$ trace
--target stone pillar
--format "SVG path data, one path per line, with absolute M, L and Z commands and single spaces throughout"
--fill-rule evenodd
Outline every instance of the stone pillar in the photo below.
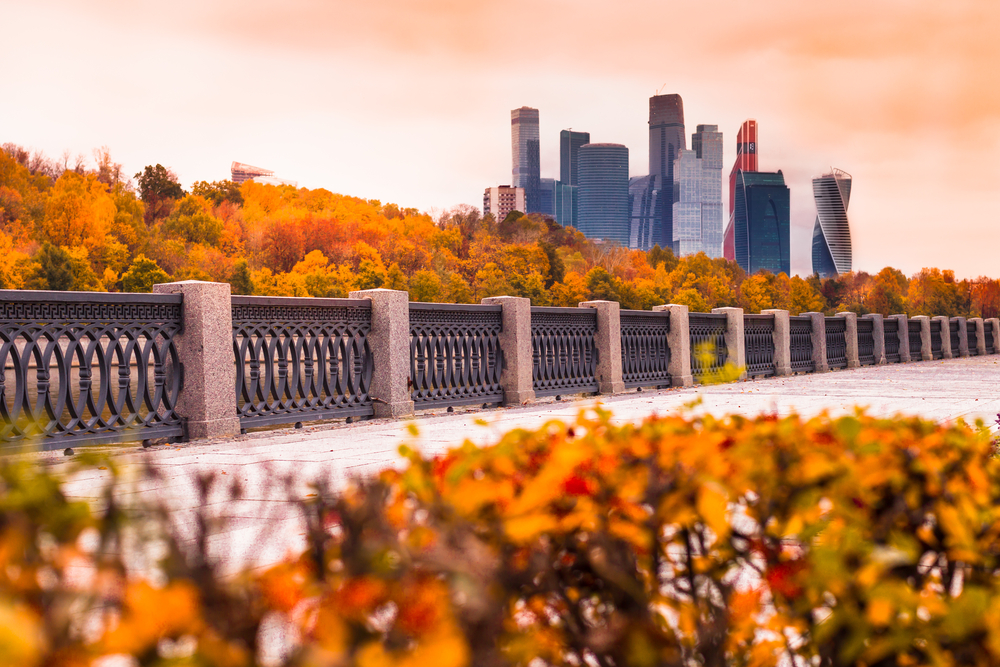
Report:
M 653 310 L 659 312 L 668 311 L 669 315 L 668 347 L 670 351 L 669 371 L 671 379 L 671 387 L 687 387 L 693 385 L 693 377 L 691 369 L 691 356 L 688 306 L 675 304 L 654 306 Z
M 883 316 L 880 314 L 869 314 L 864 316 L 864 319 L 872 320 L 873 324 L 874 357 L 876 365 L 886 364 L 885 348 L 884 329 Z
M 846 342 L 847 369 L 860 367 L 858 349 L 857 324 L 857 314 L 852 312 L 840 312 L 835 315 L 846 319 L 846 332 L 845 336 Z
M 529 298 L 503 296 L 483 298 L 482 303 L 486 305 L 500 305 L 502 309 L 502 331 L 499 338 L 503 357 L 503 368 L 500 380 L 504 390 L 504 405 L 511 406 L 523 405 L 535 399 L 535 393 L 533 387 L 533 356 L 531 332 L 531 303 Z
M 741 371 L 739 379 L 742 380 L 746 378 L 745 343 L 743 313 L 743 308 L 724 307 L 712 309 L 712 314 L 725 314 L 727 318 L 727 325 L 725 335 L 725 341 L 727 346 L 728 362 L 735 364 Z
M 888 317 L 898 321 L 898 331 L 900 358 L 900 363 L 907 363 L 911 361 L 909 347 L 909 341 L 908 318 L 906 314 L 896 314 Z
M 951 347 L 950 330 L 950 318 L 946 316 L 936 316 L 930 319 L 940 322 L 942 353 L 942 359 L 949 359 L 953 358 Z
M 808 312 L 800 314 L 810 318 L 812 327 L 812 358 L 814 366 L 814 372 L 825 372 L 829 371 L 829 367 L 827 359 L 825 325 L 825 314 L 818 312 Z
M 992 322 L 993 345 L 994 353 L 996 354 L 1000 353 L 1000 318 L 990 318 L 988 321 Z M 987 320 L 984 320 L 984 325 L 985 323 Z
M 930 360 L 933 358 L 931 346 L 930 319 L 928 316 L 916 316 L 910 319 L 919 321 L 921 328 L 921 360 Z
M 621 342 L 620 303 L 611 301 L 591 301 L 579 303 L 579 307 L 597 309 L 597 330 L 596 341 L 598 352 L 598 362 L 596 372 L 600 393 L 605 394 L 620 393 L 624 391 Z
M 384 289 L 372 289 L 350 292 L 350 299 L 371 299 L 371 328 L 368 339 L 373 361 L 373 373 L 370 392 L 374 402 L 374 417 L 398 418 L 414 416 L 414 406 L 410 385 L 410 357 L 409 302 L 408 292 Z
M 953 357 L 966 357 L 970 356 L 968 347 L 967 330 L 967 320 L 963 317 L 956 317 L 951 319 L 958 322 L 959 348 L 957 352 L 952 349 Z
M 184 419 L 186 440 L 239 435 L 241 427 L 237 409 L 235 358 L 233 353 L 231 295 L 229 284 L 189 280 L 155 285 L 152 292 L 160 294 L 183 293 L 183 332 L 174 339 L 182 369 L 182 385 L 177 404 L 177 411 Z
M 986 347 L 984 322 L 982 318 L 971 318 L 966 321 L 967 327 L 974 327 L 974 331 L 976 332 L 976 339 L 977 343 L 976 352 L 977 356 L 982 356 L 986 354 Z M 970 349 L 970 355 L 972 352 Z
M 766 315 L 774 315 L 774 330 L 773 334 L 775 375 L 791 375 L 790 342 L 790 321 L 789 310 L 769 309 L 761 312 Z

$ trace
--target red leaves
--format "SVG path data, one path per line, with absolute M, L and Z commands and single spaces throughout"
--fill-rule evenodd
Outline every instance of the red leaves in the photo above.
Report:
M 564 480 L 562 488 L 565 493 L 575 496 L 592 496 L 594 492 L 589 482 L 575 473 Z

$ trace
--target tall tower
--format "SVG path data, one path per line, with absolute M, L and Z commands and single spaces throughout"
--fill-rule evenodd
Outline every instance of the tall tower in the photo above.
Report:
M 577 161 L 580 147 L 590 143 L 590 134 L 586 132 L 575 132 L 571 130 L 561 130 L 560 135 L 560 181 L 566 185 L 578 186 L 578 178 Z
M 751 172 L 739 170 L 736 175 L 733 223 L 735 242 L 735 260 L 748 275 L 763 269 L 776 274 L 781 273 L 790 274 L 790 222 L 789 189 L 785 184 L 782 172 Z
M 539 110 L 528 107 L 523 107 L 511 111 L 512 170 L 513 186 L 525 188 L 525 213 L 539 211 L 540 185 L 540 151 Z
M 680 94 L 654 95 L 649 101 L 649 175 L 659 177 L 655 179 L 661 186 L 659 190 L 661 200 L 656 208 L 658 216 L 658 229 L 654 229 L 654 238 L 663 247 L 673 247 L 673 202 L 674 162 L 686 145 L 683 111 L 683 104 Z
M 692 148 L 701 162 L 701 250 L 711 258 L 722 257 L 723 227 L 722 181 L 723 157 L 723 136 L 716 125 L 697 125 L 697 132 L 692 135 Z
M 824 278 L 836 277 L 852 270 L 852 245 L 847 210 L 851 193 L 852 177 L 840 169 L 831 168 L 831 172 L 812 180 L 817 212 L 817 217 L 813 232 L 812 255 L 813 272 Z
M 598 143 L 581 146 L 579 157 L 579 201 L 577 227 L 588 238 L 602 239 L 616 242 L 625 247 L 629 246 L 630 219 L 629 208 L 629 183 L 628 148 L 620 144 Z
M 723 237 L 723 257 L 736 262 L 734 214 L 737 178 L 740 171 L 749 172 L 758 172 L 757 145 L 757 121 L 748 118 L 741 126 L 737 136 L 737 156 L 730 175 L 730 184 L 729 211 L 728 222 Z

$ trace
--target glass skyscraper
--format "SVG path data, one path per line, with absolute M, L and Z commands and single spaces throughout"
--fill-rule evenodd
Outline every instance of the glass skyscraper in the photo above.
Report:
M 577 228 L 589 238 L 616 242 L 628 248 L 630 242 L 629 181 L 628 148 L 620 144 L 598 143 L 581 146 L 578 159 L 579 179 Z
M 654 231 L 660 199 L 660 179 L 654 175 L 633 177 L 629 179 L 629 196 L 630 226 L 628 247 L 633 249 L 648 250 L 661 242 L 654 235 Z
M 741 126 L 737 135 L 737 158 L 731 171 L 729 188 L 730 192 L 728 221 L 723 236 L 723 257 L 735 262 L 735 236 L 734 217 L 735 195 L 737 175 L 741 171 L 754 172 L 758 171 L 757 147 L 757 121 L 748 118 Z
M 790 275 L 790 213 L 789 188 L 785 185 L 782 172 L 750 172 L 741 170 L 736 173 L 733 221 L 735 260 L 749 275 L 764 269 L 776 274 L 782 272 Z
M 849 273 L 852 269 L 852 247 L 849 223 L 847 215 L 852 183 L 852 177 L 844 171 L 833 168 L 830 173 L 812 180 L 817 216 L 813 233 L 812 252 L 813 272 L 824 278 L 836 277 L 843 273 Z
M 556 180 L 549 178 L 540 178 L 538 210 L 535 212 L 550 216 L 555 216 L 555 196 Z
M 699 125 L 696 133 L 692 135 L 692 150 L 681 150 L 675 162 L 674 170 L 673 235 L 672 245 L 675 252 L 680 256 L 703 252 L 710 257 L 720 257 L 722 250 L 722 203 L 721 199 L 722 177 L 722 136 L 716 125 Z
M 674 163 L 681 150 L 686 149 L 686 141 L 684 125 L 683 103 L 679 94 L 653 96 L 649 100 L 649 176 L 656 176 L 659 183 L 668 185 L 659 189 L 660 201 L 657 206 L 657 222 L 654 234 L 660 247 L 673 247 L 673 203 Z
M 565 184 L 561 181 L 555 181 L 554 204 L 554 215 L 558 223 L 566 227 L 577 227 L 578 187 Z
M 558 222 L 564 226 L 575 226 L 575 222 L 578 216 L 578 157 L 580 147 L 590 143 L 590 134 L 586 132 L 575 132 L 571 130 L 561 130 L 560 135 L 560 178 L 556 187 L 557 191 L 556 218 Z M 558 201 L 559 196 L 567 199 L 562 202 Z
M 525 199 L 526 213 L 539 212 L 540 196 L 540 149 L 539 110 L 528 107 L 511 110 L 512 179 L 514 187 L 522 187 L 525 191 Z

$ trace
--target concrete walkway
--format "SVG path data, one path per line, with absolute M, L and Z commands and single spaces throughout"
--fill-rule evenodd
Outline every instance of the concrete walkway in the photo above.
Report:
M 252 433 L 237 438 L 153 447 L 103 448 L 124 472 L 118 491 L 130 504 L 163 503 L 171 509 L 177 531 L 190 534 L 199 505 L 219 522 L 212 543 L 212 554 L 229 571 L 266 565 L 303 548 L 303 524 L 295 506 L 287 501 L 287 488 L 274 480 L 286 478 L 296 493 L 309 494 L 309 483 L 322 477 L 338 488 L 352 476 L 373 474 L 390 466 L 402 465 L 396 450 L 403 441 L 414 444 L 427 454 L 437 454 L 467 438 L 478 444 L 492 443 L 503 433 L 515 427 L 536 428 L 551 419 L 570 420 L 597 400 L 593 399 L 574 401 L 543 400 L 526 407 L 446 413 L 444 409 L 417 414 L 418 438 L 408 435 L 405 421 L 375 420 L 349 425 L 337 422 Z M 671 413 L 698 398 L 703 402 L 693 410 L 718 415 L 738 413 L 750 416 L 766 412 L 811 416 L 826 411 L 839 415 L 864 405 L 870 414 L 885 416 L 901 413 L 945 422 L 962 418 L 970 422 L 981 419 L 993 428 L 1000 408 L 1000 355 L 874 367 L 693 388 L 635 392 L 600 399 L 618 422 L 639 421 L 650 415 Z M 110 479 L 108 470 L 90 470 L 70 476 L 64 488 L 69 496 L 97 500 Z M 224 484 L 216 484 L 204 504 L 199 499 L 197 477 L 211 471 L 223 482 L 238 482 L 244 491 L 240 499 L 233 500 Z M 55 470 L 68 470 L 69 460 L 61 452 L 36 455 Z M 156 479 L 142 478 L 141 471 L 150 463 L 159 472 Z

